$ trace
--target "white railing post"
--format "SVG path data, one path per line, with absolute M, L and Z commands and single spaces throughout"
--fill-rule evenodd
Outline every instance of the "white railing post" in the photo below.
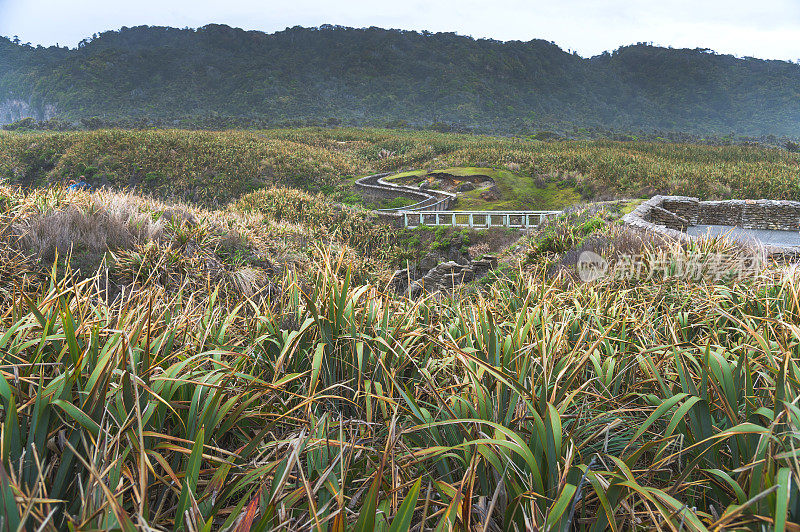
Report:
M 441 226 L 449 224 L 454 227 L 480 227 L 491 228 L 496 226 L 514 228 L 527 229 L 537 227 L 545 223 L 549 217 L 560 215 L 560 211 L 450 211 L 438 210 L 428 210 L 402 211 L 403 226 L 408 227 L 417 227 L 411 225 L 413 216 L 416 215 L 418 222 L 417 226 L 423 225 L 428 226 Z M 475 216 L 484 216 L 484 221 L 479 223 L 475 221 Z M 459 223 L 459 216 L 466 218 L 465 223 Z M 499 217 L 500 221 L 496 224 L 493 217 Z M 519 222 L 515 224 L 514 218 L 519 218 Z M 443 215 L 448 213 L 449 217 Z

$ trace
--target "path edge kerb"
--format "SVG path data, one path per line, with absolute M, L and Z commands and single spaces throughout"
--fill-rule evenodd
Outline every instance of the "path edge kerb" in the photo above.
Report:
M 443 191 L 425 190 L 415 187 L 394 184 L 383 179 L 396 172 L 386 172 L 359 178 L 355 183 L 355 188 L 386 199 L 391 199 L 404 196 L 409 196 L 419 200 L 415 205 L 394 209 L 384 209 L 377 212 L 394 212 L 423 210 L 430 211 L 442 211 L 449 210 L 455 203 L 457 195 L 453 193 Z
M 792 231 L 800 231 L 800 202 L 788 200 L 734 200 L 702 201 L 695 197 L 656 195 L 640 204 L 631 212 L 622 217 L 622 221 L 628 226 L 662 235 L 683 242 L 688 242 L 698 238 L 685 233 L 689 226 L 704 225 L 713 225 L 736 226 L 745 229 L 758 229 Z M 765 247 L 769 254 L 800 251 L 797 246 L 787 246 L 771 245 Z

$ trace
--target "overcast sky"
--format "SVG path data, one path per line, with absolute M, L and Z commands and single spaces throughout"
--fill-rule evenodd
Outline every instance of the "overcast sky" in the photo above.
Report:
M 56 43 L 73 47 L 82 39 L 95 33 L 124 26 L 155 25 L 199 27 L 212 22 L 271 32 L 297 25 L 316 26 L 327 23 L 357 27 L 374 26 L 415 30 L 454 31 L 459 34 L 503 40 L 527 40 L 538 38 L 554 41 L 564 49 L 577 50 L 582 56 L 590 56 L 628 44 L 643 41 L 665 46 L 710 48 L 721 53 L 773 59 L 800 60 L 800 0 L 397 0 L 386 2 L 378 0 L 63 0 L 0 0 L 0 35 L 17 36 L 23 41 L 48 46 Z

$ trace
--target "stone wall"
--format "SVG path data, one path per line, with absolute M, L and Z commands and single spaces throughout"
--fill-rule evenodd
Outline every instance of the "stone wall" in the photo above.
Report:
M 719 201 L 701 202 L 700 204 L 697 222 L 695 225 L 713 225 L 742 226 L 743 204 L 737 200 Z
M 786 230 L 795 231 L 800 230 L 800 202 L 790 201 L 759 200 L 754 202 L 748 200 L 743 207 L 742 227 L 750 229 L 765 229 Z
M 795 231 L 800 230 L 800 202 L 777 200 L 748 200 L 702 201 L 695 197 L 665 196 L 655 196 L 639 205 L 635 210 L 623 217 L 623 221 L 630 226 L 645 230 L 656 232 L 665 236 L 682 240 L 691 238 L 684 232 L 688 226 L 707 225 L 738 226 L 747 229 L 761 229 Z
M 658 225 L 662 225 L 668 228 L 680 231 L 685 231 L 688 226 L 690 225 L 686 218 L 683 217 L 660 206 L 653 206 L 649 212 L 650 219 L 649 221 Z
M 697 220 L 699 213 L 699 207 L 700 203 L 697 198 L 678 196 L 667 196 L 662 198 L 660 207 L 686 220 L 689 225 L 697 225 Z
M 684 222 L 690 224 L 694 214 L 695 204 L 699 201 L 695 198 L 655 196 L 637 206 L 634 210 L 623 217 L 623 221 L 630 226 L 642 230 L 654 232 L 678 240 L 685 240 L 690 238 L 685 232 Z M 663 205 L 664 199 L 668 199 L 671 209 L 666 209 Z M 669 217 L 666 213 L 672 214 L 674 218 Z

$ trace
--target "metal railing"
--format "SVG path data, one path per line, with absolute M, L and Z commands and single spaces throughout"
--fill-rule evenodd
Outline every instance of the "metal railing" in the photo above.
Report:
M 387 192 L 397 197 L 408 196 L 424 199 L 411 205 L 399 208 L 387 209 L 378 209 L 379 213 L 395 213 L 402 216 L 404 227 L 431 226 L 478 227 L 478 228 L 501 227 L 526 229 L 538 226 L 547 218 L 559 215 L 563 211 L 448 211 L 456 202 L 457 194 L 438 190 L 428 190 L 392 183 L 385 180 L 389 173 L 384 173 L 364 177 L 357 180 L 356 185 L 368 190 Z
M 383 192 L 398 197 L 408 196 L 423 199 L 413 204 L 397 208 L 377 209 L 377 212 L 392 212 L 429 210 L 440 211 L 449 209 L 456 201 L 456 194 L 449 192 L 437 190 L 425 190 L 415 187 L 400 185 L 386 181 L 384 178 L 392 174 L 384 173 L 364 177 L 356 180 L 356 186 L 369 190 Z
M 563 211 L 402 211 L 404 227 L 432 226 L 475 227 L 482 228 L 497 227 L 520 228 L 530 228 L 538 226 L 548 218 L 560 215 Z

